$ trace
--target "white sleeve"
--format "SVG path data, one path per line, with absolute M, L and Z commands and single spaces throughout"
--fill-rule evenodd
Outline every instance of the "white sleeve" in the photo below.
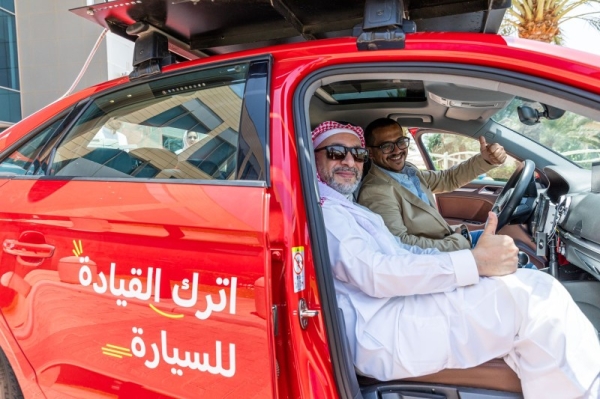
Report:
M 447 253 L 414 247 L 402 246 L 399 254 L 387 254 L 382 252 L 374 238 L 361 227 L 350 213 L 342 209 L 330 207 L 323 207 L 330 259 L 334 275 L 338 280 L 356 287 L 369 296 L 381 298 L 452 291 L 458 287 L 477 283 L 479 279 L 474 259 L 469 249 Z

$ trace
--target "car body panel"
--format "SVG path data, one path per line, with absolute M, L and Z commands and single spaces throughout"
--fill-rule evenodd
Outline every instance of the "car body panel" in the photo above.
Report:
M 192 391 L 212 396 L 238 395 L 253 392 L 256 398 L 272 396 L 270 368 L 270 349 L 264 295 L 256 295 L 256 281 L 264 278 L 268 266 L 265 218 L 268 197 L 264 188 L 229 187 L 226 191 L 214 186 L 128 182 L 58 181 L 19 179 L 0 187 L 0 196 L 12 198 L 3 204 L 1 241 L 18 239 L 21 246 L 44 241 L 55 248 L 51 255 L 15 256 L 5 251 L 1 259 L 2 279 L 2 312 L 21 348 L 36 371 L 42 389 L 79 397 L 87 390 L 90 378 L 103 394 L 152 397 L 181 397 Z M 173 384 L 156 384 L 160 379 L 172 374 Z M 200 370 L 189 364 L 200 353 Z M 246 206 L 240 209 L 236 198 L 245 198 Z

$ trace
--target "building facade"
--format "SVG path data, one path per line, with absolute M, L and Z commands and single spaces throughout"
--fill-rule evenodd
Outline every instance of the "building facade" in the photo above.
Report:
M 16 31 L 15 7 L 14 0 L 0 0 L 0 131 L 21 119 L 21 101 L 20 84 L 18 62 L 18 53 Z
M 64 95 L 75 82 L 94 46 L 102 33 L 102 29 L 68 10 L 93 4 L 95 0 L 0 0 L 0 130 L 28 116 Z M 133 43 L 109 33 L 101 43 L 74 91 L 120 76 L 131 70 L 131 63 Z

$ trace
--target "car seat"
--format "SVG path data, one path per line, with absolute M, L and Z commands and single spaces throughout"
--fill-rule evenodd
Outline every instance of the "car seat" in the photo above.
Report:
M 466 369 L 446 369 L 434 374 L 423 376 L 383 382 L 371 377 L 367 377 L 356 373 L 353 362 L 351 349 L 347 338 L 345 320 L 342 310 L 338 307 L 338 320 L 340 328 L 340 334 L 343 341 L 342 350 L 348 375 L 356 375 L 356 380 L 350 382 L 350 387 L 353 398 L 380 399 L 382 392 L 399 392 L 403 396 L 385 396 L 400 399 L 405 398 L 456 399 L 466 397 L 478 398 L 477 393 L 484 394 L 486 399 L 513 399 L 522 398 L 522 390 L 520 380 L 514 371 L 501 359 L 494 359 L 481 365 Z M 359 389 L 358 395 L 355 389 Z

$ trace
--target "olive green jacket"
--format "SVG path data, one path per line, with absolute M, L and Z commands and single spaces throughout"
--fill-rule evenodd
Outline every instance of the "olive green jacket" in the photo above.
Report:
M 442 251 L 451 251 L 471 248 L 470 241 L 458 233 L 454 233 L 454 228 L 447 223 L 435 207 L 436 202 L 433 193 L 450 192 L 468 183 L 481 174 L 493 169 L 495 165 L 488 164 L 479 154 L 447 170 L 439 171 L 417 170 L 417 176 L 421 183 L 421 188 L 426 194 L 431 205 L 427 204 L 374 164 L 364 178 L 358 197 L 358 202 L 380 215 L 391 232 L 400 238 L 403 243 L 418 246 L 422 248 L 436 248 Z M 417 168 L 413 165 L 406 164 L 412 167 Z

